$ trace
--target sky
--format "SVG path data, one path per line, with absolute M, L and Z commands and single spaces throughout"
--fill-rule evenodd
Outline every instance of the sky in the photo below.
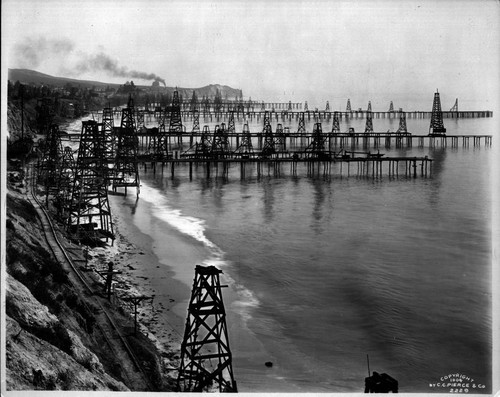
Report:
M 222 84 L 243 90 L 243 97 L 274 102 L 308 102 L 310 108 L 324 109 L 328 99 L 331 109 L 344 110 L 349 97 L 353 108 L 366 108 L 369 100 L 374 110 L 388 110 L 390 101 L 406 110 L 431 110 L 434 93 L 439 89 L 443 109 L 450 109 L 458 97 L 460 110 L 499 110 L 500 2 L 495 0 L 413 1 L 392 0 L 362 1 L 280 1 L 276 0 L 260 1 L 190 1 L 146 0 L 140 1 L 2 0 L 2 68 L 27 68 L 57 76 L 117 83 L 133 80 L 135 84 L 150 84 L 156 78 L 165 81 L 166 85 L 193 88 L 214 84 Z

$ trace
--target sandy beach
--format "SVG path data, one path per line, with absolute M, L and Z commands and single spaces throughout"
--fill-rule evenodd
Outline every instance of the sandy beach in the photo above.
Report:
M 129 296 L 145 296 L 153 298 L 142 301 L 137 307 L 138 329 L 154 341 L 164 357 L 164 370 L 167 376 L 177 377 L 177 371 L 170 369 L 177 366 L 184 329 L 187 306 L 190 294 L 195 265 L 202 262 L 203 256 L 202 250 L 196 250 L 173 231 L 168 234 L 164 233 L 160 236 L 155 236 L 154 220 L 148 208 L 148 203 L 142 200 L 140 214 L 136 213 L 136 198 L 135 189 L 130 189 L 127 196 L 110 194 L 109 198 L 113 216 L 116 239 L 111 247 L 94 248 L 89 251 L 89 265 L 97 270 L 105 270 L 109 261 L 114 261 L 114 269 L 122 273 L 115 276 L 113 303 L 122 306 L 130 315 L 130 327 L 134 327 L 134 306 L 123 299 Z M 155 254 L 159 244 L 168 253 L 160 258 Z M 144 233 L 146 227 L 151 229 L 151 236 Z M 172 363 L 170 357 L 176 359 Z

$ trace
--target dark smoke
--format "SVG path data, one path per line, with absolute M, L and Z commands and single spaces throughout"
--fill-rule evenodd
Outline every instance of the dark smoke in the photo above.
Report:
M 48 56 L 53 55 L 60 56 L 69 54 L 74 49 L 74 45 L 69 39 L 47 39 L 42 37 L 36 39 L 30 38 L 26 38 L 23 43 L 19 43 L 14 47 L 17 60 L 23 67 L 38 67 L 43 60 Z
M 104 71 L 110 73 L 112 76 L 148 80 L 153 80 L 162 82 L 166 87 L 165 80 L 153 73 L 147 73 L 133 70 L 129 71 L 126 67 L 119 66 L 117 61 L 111 58 L 102 52 L 94 55 L 87 55 L 76 64 L 76 69 L 80 72 Z
M 35 68 L 39 66 L 44 60 L 56 57 L 60 57 L 61 61 L 61 69 L 68 73 L 71 69 L 70 65 L 63 65 L 66 59 L 74 49 L 74 43 L 68 39 L 47 39 L 42 37 L 36 39 L 28 38 L 14 47 L 17 61 L 20 67 Z M 123 77 L 127 78 L 159 81 L 166 87 L 165 80 L 153 73 L 147 73 L 134 70 L 129 71 L 126 67 L 118 65 L 118 62 L 102 52 L 95 54 L 87 54 L 75 51 L 74 55 L 79 57 L 75 68 L 79 72 L 87 72 L 104 71 L 115 77 Z

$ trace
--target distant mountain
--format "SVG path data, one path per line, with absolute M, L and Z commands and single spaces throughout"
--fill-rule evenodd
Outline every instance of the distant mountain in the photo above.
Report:
M 96 81 L 84 80 L 52 76 L 32 70 L 26 69 L 8 69 L 8 79 L 13 83 L 19 81 L 25 84 L 33 84 L 38 85 L 42 84 L 54 86 L 63 86 L 68 83 L 91 89 L 92 85 L 97 88 L 102 88 L 108 86 L 116 89 L 122 84 L 100 82 Z M 214 99 L 215 96 L 218 89 L 223 99 L 227 98 L 230 99 L 239 98 L 243 95 L 241 90 L 232 88 L 226 85 L 211 84 L 206 86 L 198 88 L 166 87 L 157 87 L 142 85 L 137 85 L 137 87 L 146 90 L 152 90 L 162 93 L 167 92 L 173 92 L 176 88 L 180 95 L 185 99 L 190 99 L 194 90 L 200 100 L 204 95 Z
M 109 86 L 114 88 L 118 88 L 120 84 L 116 84 L 85 80 L 81 80 L 61 77 L 57 77 L 38 72 L 33 70 L 25 69 L 8 69 L 8 79 L 13 83 L 17 81 L 27 84 L 43 84 L 57 86 L 63 86 L 68 83 L 79 85 L 83 87 L 89 87 L 93 86 L 100 87 L 104 87 Z

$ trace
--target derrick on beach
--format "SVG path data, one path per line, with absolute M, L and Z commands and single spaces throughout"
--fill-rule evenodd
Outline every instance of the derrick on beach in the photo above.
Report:
M 5 314 L 6 390 L 173 391 L 175 368 L 178 352 L 175 346 L 163 346 L 161 353 L 155 341 L 147 337 L 149 331 L 142 324 L 138 332 L 134 332 L 134 320 L 128 308 L 115 301 L 111 303 L 103 292 L 103 281 L 96 272 L 82 271 L 86 268 L 99 268 L 104 266 L 110 255 L 115 255 L 125 243 L 117 240 L 117 248 L 106 257 L 73 244 L 67 237 L 63 229 L 54 220 L 44 219 L 43 212 L 36 201 L 36 189 L 32 192 L 27 170 L 22 161 L 13 158 L 8 160 L 6 173 L 8 185 L 5 197 L 6 203 L 5 287 L 6 291 Z M 11 136 L 19 136 L 19 110 L 14 108 L 9 115 L 12 119 Z M 51 222 L 53 229 L 52 237 L 46 232 Z M 54 241 L 58 241 L 65 252 L 58 248 Z M 25 128 L 26 135 L 35 137 Z M 122 283 L 126 285 L 128 281 L 124 276 Z

